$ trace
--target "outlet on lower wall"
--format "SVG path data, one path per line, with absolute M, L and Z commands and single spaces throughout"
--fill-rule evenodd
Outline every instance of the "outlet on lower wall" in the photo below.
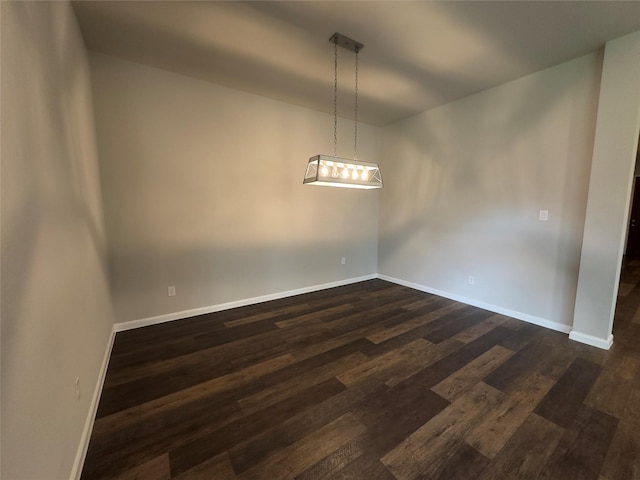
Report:
M 548 221 L 549 219 L 549 211 L 547 210 L 540 210 L 539 213 L 539 221 Z
M 169 286 L 168 289 L 168 296 L 175 296 L 176 294 L 176 287 L 174 286 Z
M 341 264 L 344 265 L 346 264 L 346 259 L 347 258 L 343 257 L 341 259 Z
M 471 275 L 469 275 L 468 278 L 468 284 L 471 285 L 475 285 L 475 277 Z

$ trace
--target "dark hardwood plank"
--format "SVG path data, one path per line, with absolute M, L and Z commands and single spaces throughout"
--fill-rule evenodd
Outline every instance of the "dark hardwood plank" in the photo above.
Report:
M 458 447 L 444 467 L 436 480 L 460 480 L 477 479 L 486 468 L 491 461 L 472 447 L 465 443 L 461 443 Z M 421 480 L 431 480 L 433 477 L 422 475 L 418 477 Z
M 557 381 L 566 371 L 575 358 L 580 357 L 587 360 L 594 356 L 590 354 L 578 355 L 585 350 L 585 346 L 568 339 L 568 336 L 559 332 L 549 330 L 543 333 L 541 337 L 541 343 L 545 346 L 547 353 L 539 362 L 536 371 L 547 377 Z
M 379 434 L 386 437 L 385 444 L 376 443 L 375 453 L 379 453 L 394 445 L 419 427 L 426 423 L 448 406 L 449 402 L 422 385 L 404 383 L 390 388 L 383 385 L 359 402 L 352 410 L 356 416 L 369 430 L 369 434 Z
M 501 345 L 514 351 L 518 351 L 531 342 L 537 340 L 539 335 L 542 335 L 545 331 L 545 329 L 539 326 L 531 324 L 524 324 L 519 328 L 515 334 L 507 338 L 501 342 Z
M 432 419 L 410 435 L 387 454 L 382 457 L 381 461 L 393 474 L 399 480 L 412 480 L 420 475 L 430 478 L 437 478 L 463 442 L 463 437 L 492 407 L 501 402 L 504 394 L 483 383 L 479 383 Z
M 538 403 L 547 393 L 553 385 L 553 381 L 533 372 L 523 379 L 515 386 L 506 393 L 504 401 L 489 410 L 481 421 L 465 435 L 465 441 L 485 456 L 492 459 L 501 449 L 532 412 Z
M 447 377 L 431 389 L 447 400 L 452 401 L 468 390 L 512 356 L 514 352 L 499 345 L 496 345 L 457 371 Z
M 189 441 L 209 432 L 217 430 L 223 426 L 241 417 L 239 407 L 227 399 L 204 398 L 181 405 L 185 408 L 177 408 L 170 411 L 147 416 L 146 420 L 136 421 L 139 412 L 129 421 L 127 426 L 120 428 L 116 425 L 109 430 L 99 432 L 91 435 L 95 440 L 90 443 L 83 474 L 87 478 L 111 478 L 137 465 L 169 451 L 174 446 Z
M 230 423 L 211 433 L 200 436 L 192 441 L 170 450 L 169 454 L 172 474 L 176 475 L 190 469 L 211 457 L 230 449 L 239 444 L 277 427 L 282 423 L 302 412 L 329 399 L 335 398 L 346 389 L 341 383 L 334 379 L 331 379 L 291 396 L 287 399 L 252 415 L 242 417 Z M 278 448 L 279 442 L 267 442 L 271 447 Z
M 541 473 L 540 478 L 545 479 L 587 480 L 592 479 L 597 480 L 618 423 L 617 419 L 587 406 L 582 406 L 575 415 L 573 421 L 568 427 L 553 453 Z
M 386 385 L 391 387 L 400 384 L 415 374 L 436 362 L 450 355 L 460 349 L 464 345 L 453 337 L 436 345 L 431 345 L 422 355 L 418 355 L 407 358 L 400 364 L 395 365 L 388 373 L 388 378 L 385 382 Z
M 320 480 L 325 479 L 342 470 L 347 465 L 351 463 L 365 452 L 361 441 L 357 439 L 351 441 L 340 447 L 313 465 L 308 468 L 296 477 L 296 480 Z
M 510 330 L 500 327 L 496 327 L 495 329 L 480 337 L 472 342 L 461 347 L 445 357 L 430 365 L 407 378 L 404 382 L 417 382 L 429 388 L 437 384 L 459 370 L 491 348 L 498 344 L 499 341 L 513 334 Z
M 358 458 L 328 478 L 332 480 L 362 480 L 366 479 L 385 480 L 396 480 L 389 470 L 376 458 L 372 456 L 365 455 L 358 457 Z
M 537 407 L 535 411 L 539 415 L 565 428 L 571 424 L 576 413 L 595 382 L 600 371 L 600 366 L 577 357 L 565 373 L 557 382 Z
M 547 420 L 535 414 L 531 414 L 509 440 L 503 448 L 478 478 L 480 480 L 515 479 L 536 479 L 558 444 L 564 432 L 562 428 Z
M 540 359 L 544 358 L 547 353 L 547 347 L 539 338 L 528 343 L 521 349 L 484 379 L 486 383 L 500 390 L 506 389 L 520 378 L 535 370 L 540 364 Z
M 629 421 L 627 422 L 621 422 L 616 430 L 600 473 L 608 479 L 631 479 L 635 480 L 640 479 L 640 424 Z
M 477 325 L 492 316 L 493 313 L 485 310 L 481 310 L 472 310 L 469 314 L 460 316 L 454 321 L 447 321 L 437 329 L 430 332 L 423 337 L 435 344 L 442 342 L 464 331 Z
M 122 473 L 116 477 L 114 477 L 114 480 L 169 480 L 171 476 L 168 454 L 164 454 L 160 456 L 138 465 L 133 468 Z
M 348 442 L 366 429 L 351 413 L 347 413 L 310 434 L 306 437 L 268 457 L 263 461 L 240 474 L 238 478 L 244 480 L 258 480 L 268 478 L 276 478 L 284 480 L 293 479 L 311 465 L 319 461 L 332 451 Z
M 374 334 L 367 335 L 367 339 L 376 344 L 380 343 L 411 331 L 416 328 L 421 327 L 445 315 L 465 308 L 464 304 L 454 303 L 450 303 L 446 304 L 440 303 L 437 309 L 414 317 L 403 322 L 397 324 L 392 327 L 382 329 Z M 408 308 L 406 309 L 415 314 L 416 311 Z
M 358 383 L 372 375 L 382 376 L 387 371 L 391 369 L 399 363 L 409 358 L 422 355 L 428 355 L 428 352 L 433 348 L 433 344 L 421 338 L 392 351 L 369 360 L 353 367 L 338 375 L 337 379 L 347 386 Z
M 259 461 L 275 452 L 288 446 L 321 427 L 323 425 L 350 411 L 354 405 L 361 401 L 378 388 L 379 384 L 374 378 L 345 390 L 323 401 L 312 406 L 268 429 L 258 433 L 229 449 L 236 471 L 241 472 L 253 466 Z
M 254 394 L 239 399 L 238 403 L 245 415 L 251 414 L 285 399 L 292 394 L 305 389 L 309 387 L 338 376 L 354 365 L 359 365 L 367 363 L 367 358 L 360 353 L 354 353 L 322 366 L 314 369 L 303 377 L 293 378 L 264 389 Z
M 226 453 L 222 453 L 201 463 L 189 470 L 179 475 L 171 478 L 181 480 L 234 480 L 236 476 L 231 463 Z
M 499 314 L 493 314 L 479 323 L 464 330 L 456 334 L 453 338 L 466 344 L 471 342 L 494 329 L 496 327 L 504 324 L 509 318 Z
M 589 405 L 601 411 L 617 417 L 622 417 L 636 376 L 640 368 L 640 356 L 631 349 L 617 344 L 609 353 L 606 364 L 603 368 L 603 372 L 598 377 L 585 400 L 585 404 Z
M 637 374 L 626 403 L 623 415 L 625 419 L 636 424 L 640 424 L 640 369 Z

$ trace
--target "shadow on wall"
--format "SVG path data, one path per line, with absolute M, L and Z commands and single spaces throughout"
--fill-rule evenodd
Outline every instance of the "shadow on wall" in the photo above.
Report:
M 87 104 L 92 95 L 83 77 L 81 51 L 67 46 L 74 41 L 75 25 L 69 25 L 74 17 L 61 15 L 59 10 L 52 5 L 47 5 L 51 16 L 64 21 L 48 22 L 41 26 L 49 30 L 34 30 L 29 11 L 11 3 L 3 5 L 3 9 L 12 8 L 11 17 L 21 24 L 17 27 L 27 33 L 20 37 L 26 43 L 23 54 L 30 57 L 30 64 L 45 65 L 56 74 L 44 71 L 39 75 L 17 72 L 25 95 L 5 96 L 11 111 L 19 113 L 3 123 L 4 143 L 12 145 L 19 167 L 3 163 L 3 196 L 20 198 L 14 210 L 3 209 L 3 250 L 12 254 L 3 258 L 3 264 L 8 261 L 12 267 L 5 270 L 13 272 L 10 277 L 3 276 L 3 295 L 12 302 L 3 302 L 3 309 L 8 318 L 22 318 L 21 311 L 26 308 L 24 294 L 31 289 L 33 280 L 29 274 L 44 268 L 41 247 L 49 241 L 49 236 L 65 230 L 83 245 L 87 239 L 107 289 L 106 251 L 96 159 L 93 123 Z M 51 44 L 59 46 L 52 57 L 38 46 L 44 39 L 55 39 Z M 58 280 L 49 287 L 68 289 L 64 268 L 57 272 Z M 5 322 L 2 327 L 9 327 L 4 333 L 10 338 L 12 323 Z M 23 132 L 28 132 L 28 140 Z

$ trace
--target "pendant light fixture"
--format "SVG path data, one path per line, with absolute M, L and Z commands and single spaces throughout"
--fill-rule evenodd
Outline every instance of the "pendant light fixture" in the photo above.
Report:
M 319 154 L 310 158 L 308 162 L 303 184 L 349 188 L 364 189 L 382 188 L 382 178 L 378 164 L 359 161 L 357 157 L 358 123 L 358 56 L 364 45 L 336 32 L 329 39 L 334 45 L 334 149 L 333 156 Z M 355 95 L 354 136 L 354 159 L 349 159 L 337 157 L 337 76 L 338 46 L 342 47 L 355 53 Z

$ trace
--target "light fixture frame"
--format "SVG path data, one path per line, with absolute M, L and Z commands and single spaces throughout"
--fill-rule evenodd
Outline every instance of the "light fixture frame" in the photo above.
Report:
M 334 156 L 318 154 L 309 159 L 304 177 L 303 184 L 310 185 L 362 189 L 377 189 L 383 187 L 381 172 L 378 164 L 374 163 L 364 162 L 357 160 L 358 106 L 358 54 L 365 45 L 336 32 L 328 40 L 334 44 L 335 53 L 334 58 Z M 354 147 L 355 153 L 353 159 L 339 158 L 336 153 L 337 147 L 337 110 L 338 66 L 337 62 L 338 56 L 338 45 L 356 54 L 355 100 L 354 137 Z
M 365 162 L 325 155 L 317 155 L 310 158 L 307 167 L 303 184 L 322 186 L 362 189 L 371 189 L 382 188 L 383 184 L 379 166 L 374 163 Z M 366 179 L 362 177 L 362 172 L 366 172 Z M 347 177 L 343 176 L 345 169 L 348 173 Z M 327 169 L 326 174 L 323 174 L 323 168 Z M 357 178 L 352 177 L 355 170 Z

